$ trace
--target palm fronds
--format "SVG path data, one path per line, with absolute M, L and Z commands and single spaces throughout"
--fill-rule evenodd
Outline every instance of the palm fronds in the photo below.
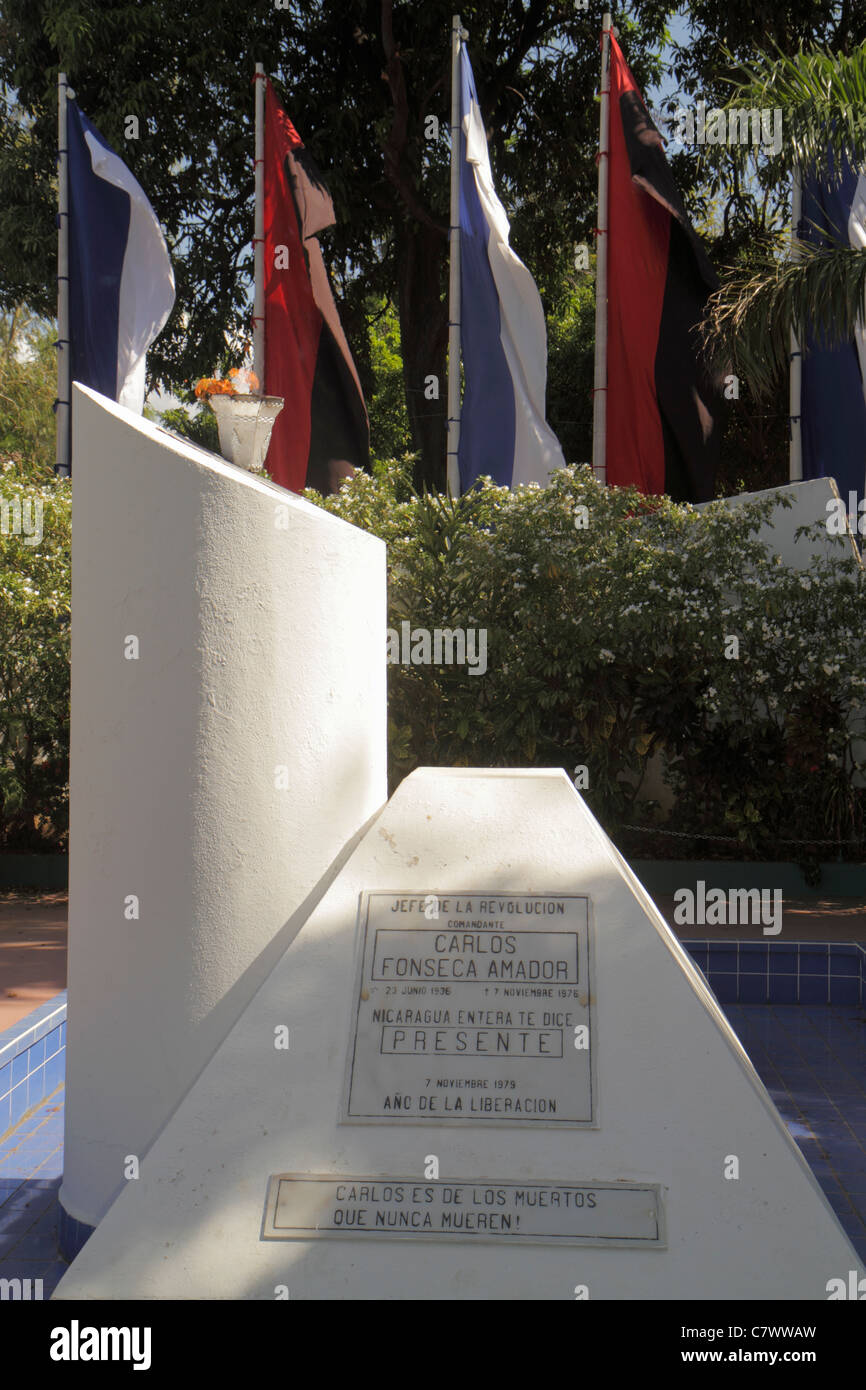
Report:
M 771 263 L 759 269 L 731 269 L 709 302 L 704 334 L 706 348 L 713 360 L 730 362 L 730 368 L 758 394 L 768 394 L 788 367 L 792 327 L 803 344 L 805 324 L 820 344 L 829 347 L 851 340 L 858 323 L 863 323 L 866 298 L 866 250 L 837 247 L 821 248 L 798 242 L 796 249 L 799 259 Z
M 780 51 L 759 53 L 751 64 L 741 66 L 742 78 L 731 82 L 732 95 L 727 108 L 781 109 L 783 114 L 783 149 L 778 159 L 805 168 L 815 168 L 825 182 L 836 178 L 844 157 L 854 166 L 866 163 L 866 44 L 848 53 L 832 53 L 819 47 L 787 56 Z

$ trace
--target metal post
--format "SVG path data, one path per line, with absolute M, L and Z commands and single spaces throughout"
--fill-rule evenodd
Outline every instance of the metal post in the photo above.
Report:
M 593 403 L 593 471 L 599 481 L 606 483 L 607 338 L 608 334 L 607 300 L 609 227 L 608 222 L 610 45 L 612 14 L 606 11 L 603 18 L 600 93 L 600 129 L 598 167 L 598 210 L 597 214 L 595 354 Z
M 803 476 L 801 413 L 802 385 L 802 352 L 795 332 L 792 326 L 790 338 L 789 409 L 790 424 L 789 481 L 801 481 Z M 792 180 L 792 224 L 791 235 L 793 260 L 799 258 L 798 242 L 802 208 L 802 185 L 799 168 L 795 165 Z
M 58 74 L 58 240 L 57 263 L 57 315 L 58 319 L 57 364 L 56 449 L 55 473 L 62 477 L 70 477 L 71 370 L 69 330 L 69 258 L 68 254 L 69 234 L 67 116 L 67 80 L 64 71 Z
M 265 325 L 264 292 L 264 136 L 265 110 L 265 78 L 264 65 L 257 62 L 255 73 L 255 166 L 254 277 L 253 355 L 253 370 L 259 382 L 259 391 L 265 395 Z
M 453 497 L 460 495 L 460 482 L 458 457 L 461 413 L 460 370 L 461 336 L 459 195 L 460 123 L 460 44 L 468 35 L 461 27 L 459 14 L 452 17 L 451 45 L 451 139 L 449 245 L 449 332 L 447 402 L 447 485 Z

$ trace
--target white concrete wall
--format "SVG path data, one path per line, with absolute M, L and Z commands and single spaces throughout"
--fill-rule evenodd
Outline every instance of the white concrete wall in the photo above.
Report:
M 297 930 L 305 901 L 334 860 L 386 798 L 386 551 L 383 543 L 285 491 L 176 438 L 94 394 L 76 387 L 74 414 L 71 801 L 68 1063 L 63 1207 L 75 1219 L 95 1224 L 124 1184 L 124 1157 L 146 1151 Z M 138 637 L 139 660 L 125 660 L 125 638 Z M 141 900 L 138 921 L 124 916 L 129 894 Z M 288 767 L 288 790 L 275 786 L 276 766 Z
M 158 1139 L 135 1182 L 129 1182 L 54 1294 L 61 1299 L 273 1299 L 287 1288 L 291 1299 L 573 1300 L 579 1283 L 598 1299 L 827 1299 L 826 1281 L 863 1268 L 702 976 L 561 770 L 419 769 L 401 785 Z M 357 1001 L 356 926 L 359 894 L 367 890 L 412 895 L 586 894 L 591 897 L 592 1045 L 597 1081 L 596 1126 L 579 1130 L 542 1124 L 339 1123 L 340 1105 Z M 424 1180 L 427 1155 L 437 1155 L 442 1182 L 658 1183 L 665 1215 L 666 1243 L 656 1248 L 556 1245 L 463 1238 L 426 1243 L 377 1234 L 267 1241 L 261 1235 L 268 1179 L 278 1173 Z M 481 1007 L 521 1009 L 567 1008 L 562 1001 L 492 998 Z M 450 1001 L 428 994 L 394 997 L 397 1007 L 438 1008 Z M 274 1048 L 274 1029 L 289 1027 L 290 1049 Z M 739 1159 L 739 1179 L 724 1177 L 730 1154 Z M 435 1076 L 448 1075 L 448 1058 L 431 1061 Z M 540 1060 L 537 1088 L 551 1080 Z M 496 1072 L 479 1060 L 478 1075 Z M 566 1028 L 563 1057 L 572 1055 Z
M 848 559 L 854 564 L 860 564 L 859 552 L 847 522 L 845 535 L 834 538 L 827 530 L 797 539 L 796 532 L 799 527 L 817 522 L 826 524 L 828 517 L 827 503 L 840 497 L 834 478 L 819 478 L 755 492 L 739 494 L 723 499 L 730 509 L 747 502 L 761 501 L 784 494 L 791 498 L 793 505 L 790 509 L 780 505 L 774 509 L 771 520 L 758 531 L 758 539 L 768 546 L 770 554 L 779 554 L 784 564 L 797 569 L 808 568 L 814 556 L 831 559 Z M 712 504 L 699 504 L 700 511 Z

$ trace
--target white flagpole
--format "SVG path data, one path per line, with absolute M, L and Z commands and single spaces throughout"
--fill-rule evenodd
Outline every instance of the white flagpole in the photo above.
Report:
M 253 352 L 253 370 L 259 382 L 259 392 L 265 395 L 265 328 L 264 305 L 264 156 L 265 78 L 264 65 L 257 62 L 255 73 L 255 165 L 254 277 Z
M 71 383 L 69 327 L 69 220 L 67 122 L 67 80 L 64 71 L 58 74 L 58 241 L 57 264 L 57 305 L 58 327 L 56 440 L 55 474 L 62 477 L 70 477 L 70 397 Z
M 593 469 L 596 479 L 606 484 L 606 430 L 608 317 L 607 312 L 608 258 L 609 109 L 611 12 L 605 12 L 603 18 L 600 93 L 600 126 L 598 172 L 598 199 L 596 253 L 596 300 L 593 411 Z
M 461 27 L 459 14 L 452 17 L 451 45 L 451 118 L 449 250 L 449 328 L 447 410 L 447 483 L 452 496 L 460 495 L 460 485 L 458 455 L 461 417 L 460 372 L 461 335 L 459 191 L 460 119 L 460 75 L 459 58 L 461 41 L 469 35 Z
M 803 475 L 801 413 L 802 389 L 802 353 L 796 334 L 792 328 L 790 338 L 789 409 L 790 423 L 789 470 L 789 481 L 802 481 Z M 794 259 L 798 258 L 797 242 L 802 211 L 802 185 L 799 168 L 795 163 L 792 181 L 792 254 Z

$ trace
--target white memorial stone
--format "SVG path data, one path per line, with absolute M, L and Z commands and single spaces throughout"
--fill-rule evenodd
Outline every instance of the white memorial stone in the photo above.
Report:
M 579 1286 L 590 1299 L 827 1299 L 829 1281 L 864 1273 L 854 1251 L 703 978 L 562 771 L 419 770 L 407 778 L 375 821 L 173 1116 L 54 1294 L 57 1299 L 573 1299 Z
M 386 799 L 386 588 L 384 543 L 283 489 L 170 434 L 93 392 L 75 386 L 74 417 L 70 903 L 65 1167 L 60 1201 L 71 1218 L 94 1226 L 126 1183 L 131 1157 L 144 1165 L 149 1146 L 287 947 L 337 858 Z

